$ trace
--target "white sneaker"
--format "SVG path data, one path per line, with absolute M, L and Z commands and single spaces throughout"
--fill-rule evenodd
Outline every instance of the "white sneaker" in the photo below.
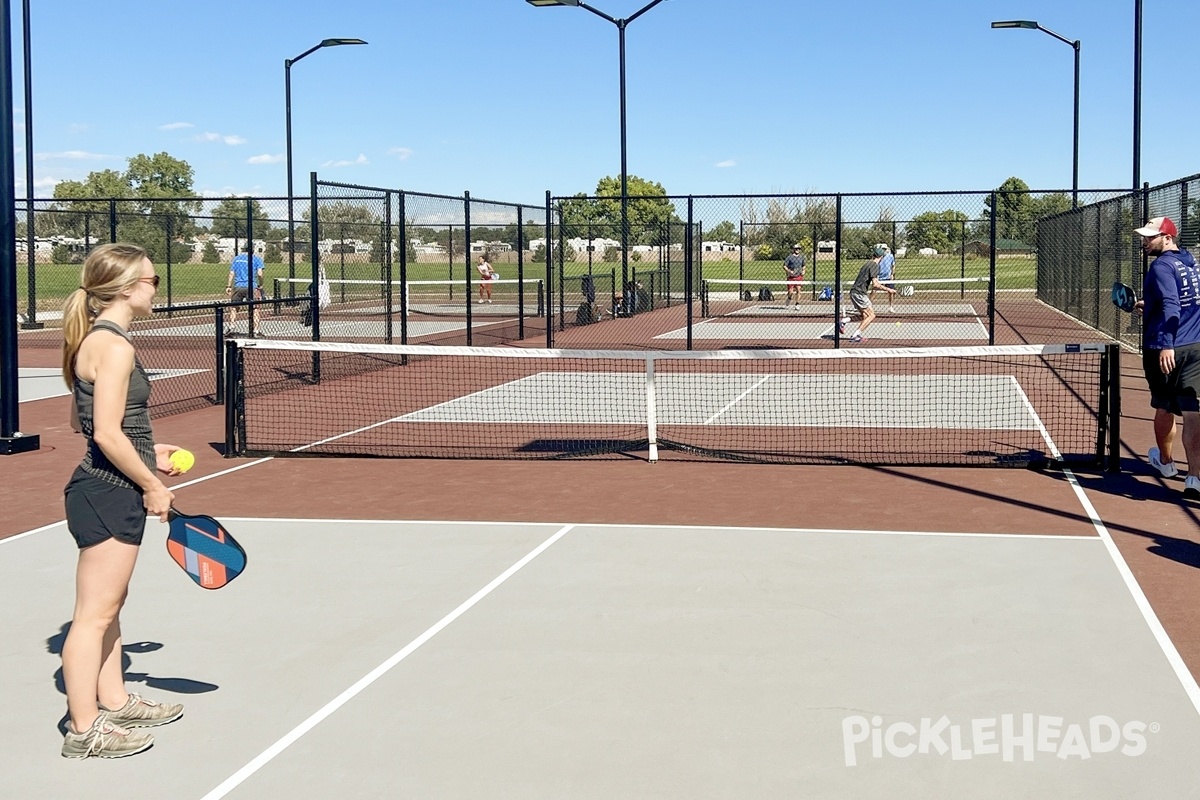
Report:
M 1161 459 L 1161 454 L 1159 448 L 1155 447 L 1148 451 L 1148 459 L 1150 463 L 1163 477 L 1168 478 L 1176 476 L 1178 471 L 1173 461 L 1169 463 L 1164 463 Z
M 1191 499 L 1200 500 L 1200 477 L 1194 476 L 1188 476 L 1185 483 L 1184 497 Z
M 856 332 L 850 336 L 849 341 L 854 342 L 861 342 L 864 338 L 861 332 Z
M 840 321 L 842 325 L 845 325 L 850 323 L 851 319 L 849 316 L 843 316 Z

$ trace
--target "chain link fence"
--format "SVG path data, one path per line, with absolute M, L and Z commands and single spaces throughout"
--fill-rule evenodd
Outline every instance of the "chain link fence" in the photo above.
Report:
M 1141 192 L 1101 199 L 1041 220 L 1038 229 L 1039 265 L 1037 291 L 1040 300 L 1083 324 L 1134 349 L 1141 350 L 1141 316 L 1119 311 L 1110 301 L 1112 284 L 1121 283 L 1134 287 L 1140 293 L 1147 262 L 1143 255 L 1140 239 L 1132 232 L 1149 218 L 1166 216 L 1175 221 L 1179 229 L 1179 246 L 1193 251 L 1200 242 L 1200 174 L 1152 187 L 1146 185 Z

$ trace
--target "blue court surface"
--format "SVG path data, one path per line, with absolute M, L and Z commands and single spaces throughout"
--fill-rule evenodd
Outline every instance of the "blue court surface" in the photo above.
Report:
M 1106 535 L 1066 536 L 615 525 L 255 519 L 223 519 L 250 553 L 247 573 L 220 592 L 201 591 L 166 557 L 163 526 L 150 523 L 123 621 L 131 689 L 188 706 L 182 720 L 154 731 L 157 743 L 148 753 L 118 761 L 64 761 L 57 725 L 64 711 L 59 652 L 72 607 L 75 548 L 62 523 L 0 542 L 0 589 L 7 724 L 0 729 L 0 796 L 15 798 L 119 797 L 142 798 L 416 797 L 425 798 L 941 798 L 1192 797 L 1200 779 L 1200 695 Z

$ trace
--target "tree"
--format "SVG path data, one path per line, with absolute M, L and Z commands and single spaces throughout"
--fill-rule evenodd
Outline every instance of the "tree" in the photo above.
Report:
M 207 264 L 213 264 L 220 263 L 220 256 L 215 246 L 212 241 L 207 241 L 204 247 L 201 262 Z
M 254 239 L 264 239 L 269 227 L 266 214 L 258 200 L 232 197 L 221 200 L 212 212 L 212 233 L 218 236 L 243 240 L 247 239 L 247 202 L 249 202 L 252 216 Z
M 1034 238 L 1034 211 L 1028 185 L 1021 179 L 1010 176 L 996 191 L 996 237 L 1021 241 L 1027 243 Z M 984 199 L 985 215 L 990 214 L 991 204 L 991 195 Z
M 923 248 L 933 248 L 940 252 L 948 252 L 954 250 L 961 242 L 963 234 L 963 227 L 969 219 L 965 213 L 955 210 L 947 210 L 942 212 L 925 212 L 913 218 L 907 225 L 905 231 L 905 238 L 908 246 L 918 249 Z
M 117 214 L 118 238 L 145 246 L 155 260 L 163 258 L 170 247 L 170 256 L 186 258 L 185 249 L 179 243 L 191 236 L 195 226 L 191 214 L 200 208 L 200 201 L 189 197 L 192 193 L 193 170 L 186 161 L 178 160 L 164 152 L 149 156 L 141 154 L 128 159 L 126 172 L 106 170 L 91 173 L 82 181 L 65 181 L 56 185 L 54 192 L 55 204 L 49 209 L 59 233 L 76 237 L 104 235 L 114 206 Z
M 606 176 L 599 180 L 593 199 L 580 194 L 560 202 L 561 223 L 566 227 L 567 238 L 588 234 L 589 229 L 593 236 L 607 236 L 614 239 L 621 239 L 621 186 L 619 177 Z M 631 175 L 628 178 L 628 207 L 629 239 L 632 244 L 662 245 L 669 241 L 669 225 L 680 222 L 662 184 Z
M 709 241 L 735 242 L 738 237 L 738 231 L 732 222 L 726 220 L 715 225 L 709 230 L 705 231 L 705 239 Z

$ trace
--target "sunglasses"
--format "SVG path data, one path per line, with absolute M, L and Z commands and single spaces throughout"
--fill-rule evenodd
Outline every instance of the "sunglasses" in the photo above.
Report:
M 142 282 L 149 283 L 156 289 L 160 286 L 160 276 L 155 275 L 151 277 L 143 277 L 138 279 L 138 282 Z

